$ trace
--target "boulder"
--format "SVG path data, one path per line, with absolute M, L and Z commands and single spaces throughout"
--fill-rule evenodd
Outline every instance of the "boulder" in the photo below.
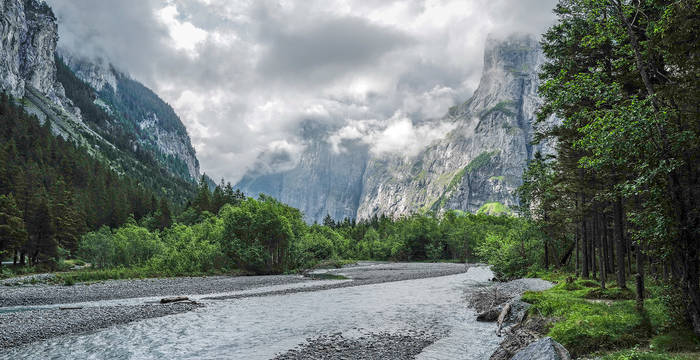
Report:
M 502 310 L 503 306 L 499 305 L 500 306 L 495 306 L 488 309 L 482 312 L 477 315 L 477 321 L 484 322 L 493 322 L 497 320 Z
M 567 350 L 560 344 L 549 337 L 546 337 L 532 343 L 515 354 L 512 358 L 512 360 L 570 360 L 571 358 Z

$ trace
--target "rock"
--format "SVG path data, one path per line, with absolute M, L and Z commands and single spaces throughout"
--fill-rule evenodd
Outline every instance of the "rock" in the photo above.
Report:
M 2 35 L 2 44 L 0 52 L 0 91 L 5 91 L 17 98 L 25 97 L 26 88 L 30 86 L 61 107 L 71 107 L 71 103 L 65 96 L 64 87 L 56 80 L 56 70 L 54 59 L 58 38 L 56 18 L 50 8 L 44 1 L 34 0 L 0 0 L 0 31 Z
M 478 314 L 477 317 L 477 321 L 484 322 L 493 322 L 497 320 L 501 312 L 503 307 L 501 306 L 497 306 L 490 308 L 487 310 Z
M 181 297 L 163 298 L 160 301 L 161 304 L 164 304 L 176 302 L 189 301 L 189 298 L 187 297 L 179 296 Z
M 93 144 L 88 151 L 94 153 L 117 147 L 84 123 L 81 111 L 65 94 L 65 89 L 57 77 L 56 50 L 69 64 L 78 77 L 92 86 L 96 93 L 95 104 L 103 108 L 112 118 L 110 124 L 102 124 L 101 133 L 110 133 L 118 126 L 130 133 L 136 141 L 127 145 L 119 145 L 119 150 L 130 152 L 139 149 L 147 151 L 171 174 L 187 180 L 199 180 L 199 164 L 186 129 L 171 107 L 151 91 L 125 74 L 118 71 L 108 63 L 75 58 L 63 50 L 57 49 L 58 35 L 57 19 L 48 4 L 42 0 L 0 0 L 0 33 L 2 37 L 0 49 L 0 90 L 8 93 L 18 100 L 24 98 L 25 110 L 38 117 L 41 122 L 51 119 L 53 133 L 80 144 Z M 134 169 L 133 164 L 116 161 L 111 164 L 119 171 L 119 167 Z M 116 90 L 121 87 L 128 88 L 123 94 Z M 112 108 L 118 104 L 122 104 L 122 109 Z M 127 126 L 121 121 L 132 121 Z M 151 164 L 143 163 L 147 167 Z
M 200 172 L 199 163 L 189 137 L 183 124 L 172 108 L 154 93 L 132 78 L 119 70 L 105 59 L 99 58 L 87 58 L 74 54 L 63 48 L 58 48 L 59 54 L 68 67 L 74 72 L 76 76 L 88 84 L 95 90 L 97 98 L 95 103 L 104 109 L 108 114 L 112 115 L 112 123 L 104 126 L 122 126 L 119 119 L 126 119 L 132 122 L 131 127 L 141 130 L 132 132 L 136 141 L 134 146 L 154 152 L 154 159 L 173 157 L 183 163 L 177 164 L 162 163 L 171 173 L 187 180 L 199 180 Z M 138 97 L 130 93 L 130 89 L 139 89 Z M 179 167 L 184 166 L 188 170 L 184 174 Z M 119 89 L 128 89 L 120 92 Z
M 265 153 L 236 186 L 251 194 L 263 192 L 304 211 L 308 221 L 322 221 L 327 213 L 336 219 L 348 218 L 367 219 L 375 215 L 405 215 L 432 210 L 439 212 L 452 208 L 476 213 L 487 203 L 486 211 L 493 211 L 501 208 L 518 204 L 514 191 L 522 182 L 522 172 L 536 151 L 553 152 L 551 144 L 531 145 L 537 109 L 541 101 L 536 92 L 538 84 L 537 69 L 545 61 L 535 36 L 514 35 L 504 38 L 488 37 L 484 56 L 484 67 L 479 87 L 468 101 L 449 110 L 443 118 L 422 120 L 421 125 L 447 129 L 444 137 L 410 155 L 402 153 L 373 153 L 362 139 L 344 141 L 340 144 L 332 144 L 332 137 L 343 130 L 308 120 L 299 134 L 305 148 L 297 155 L 276 150 Z
M 570 360 L 571 358 L 569 352 L 560 344 L 549 337 L 546 337 L 528 345 L 528 346 L 516 353 L 512 360 Z

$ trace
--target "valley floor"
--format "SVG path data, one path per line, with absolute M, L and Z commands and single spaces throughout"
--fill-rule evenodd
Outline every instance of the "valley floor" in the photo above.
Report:
M 190 311 L 211 301 L 277 295 L 282 295 L 413 279 L 419 279 L 463 273 L 468 269 L 468 265 L 447 263 L 395 263 L 361 262 L 341 269 L 315 271 L 308 276 L 294 275 L 250 276 L 221 276 L 126 280 L 111 280 L 88 284 L 78 283 L 72 286 L 44 284 L 26 284 L 10 287 L 18 279 L 5 279 L 0 298 L 0 349 L 52 338 L 57 336 L 82 333 L 140 320 Z M 186 295 L 193 302 L 160 304 L 160 298 Z M 331 275 L 341 271 L 343 276 Z M 322 280 L 330 277 L 337 280 Z

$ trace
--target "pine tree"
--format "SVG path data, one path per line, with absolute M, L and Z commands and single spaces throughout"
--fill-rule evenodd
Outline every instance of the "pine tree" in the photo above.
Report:
M 203 174 L 200 179 L 199 184 L 197 190 L 196 196 L 192 203 L 194 208 L 200 212 L 212 210 L 211 198 L 211 194 L 208 183 L 206 178 L 206 174 Z
M 172 224 L 172 217 L 170 209 L 167 200 L 161 199 L 158 213 L 157 214 L 157 225 L 160 230 L 170 227 Z
M 0 260 L 8 254 L 14 254 L 23 246 L 27 239 L 27 233 L 24 221 L 22 217 L 22 213 L 15 202 L 14 198 L 11 193 L 10 195 L 0 195 Z

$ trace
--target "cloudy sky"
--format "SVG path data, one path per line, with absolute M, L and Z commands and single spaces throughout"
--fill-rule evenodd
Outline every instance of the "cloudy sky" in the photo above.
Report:
M 552 23 L 554 0 L 166 0 L 48 0 L 59 20 L 60 47 L 82 56 L 102 57 L 154 90 L 175 108 L 189 132 L 203 170 L 216 179 L 223 177 L 235 183 L 265 151 L 297 153 L 304 148 L 299 129 L 301 123 L 310 120 L 327 125 L 330 130 L 326 140 L 336 145 L 334 150 L 343 151 L 338 139 L 361 137 L 370 143 L 373 152 L 415 152 L 417 147 L 449 130 L 446 126 L 422 123 L 424 119 L 439 118 L 455 103 L 465 101 L 478 85 L 485 39 L 489 33 L 506 34 L 512 32 L 540 33 Z

